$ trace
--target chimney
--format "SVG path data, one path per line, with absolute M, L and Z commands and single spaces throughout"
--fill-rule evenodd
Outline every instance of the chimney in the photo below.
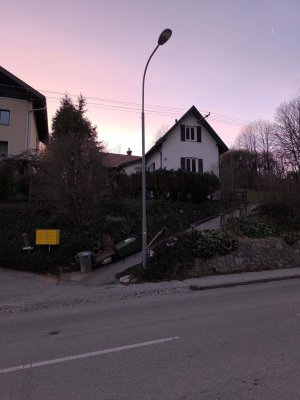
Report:
M 175 123 L 179 122 L 177 121 L 179 120 L 175 119 Z
M 128 148 L 127 153 L 128 156 L 131 156 L 132 154 L 132 152 L 130 148 Z

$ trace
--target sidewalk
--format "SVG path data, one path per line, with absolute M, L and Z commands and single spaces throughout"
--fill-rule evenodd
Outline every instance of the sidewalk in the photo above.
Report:
M 144 296 L 170 295 L 172 294 L 189 293 L 193 290 L 204 290 L 270 282 L 291 279 L 300 279 L 300 267 L 296 268 L 284 269 L 265 271 L 223 275 L 215 275 L 189 279 L 182 281 L 170 281 L 154 283 L 134 284 L 127 286 L 122 285 L 118 282 L 111 285 L 96 287 L 87 286 L 80 282 L 70 281 L 60 281 L 53 277 L 42 276 L 31 273 L 25 272 L 12 271 L 0 269 L 1 292 L 0 297 L 0 315 L 32 310 L 58 308 L 81 304 L 97 303 L 105 301 L 113 301 Z

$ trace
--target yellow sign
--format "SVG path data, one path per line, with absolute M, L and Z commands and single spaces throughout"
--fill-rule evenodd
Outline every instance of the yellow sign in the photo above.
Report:
M 60 230 L 50 229 L 37 229 L 36 232 L 36 245 L 58 245 L 60 241 Z

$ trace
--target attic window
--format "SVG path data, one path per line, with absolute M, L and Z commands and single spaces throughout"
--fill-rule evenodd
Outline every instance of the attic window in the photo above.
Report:
M 195 126 L 181 125 L 181 141 L 188 141 L 197 142 L 201 142 L 201 127 L 199 126 Z
M 10 111 L 8 110 L 0 109 L 0 125 L 9 125 L 10 119 Z

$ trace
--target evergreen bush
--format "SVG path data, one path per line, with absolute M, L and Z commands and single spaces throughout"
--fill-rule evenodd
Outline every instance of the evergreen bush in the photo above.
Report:
M 159 170 L 152 172 L 147 172 L 146 177 L 147 185 L 147 189 L 156 199 L 161 198 L 168 198 L 177 201 L 185 201 L 200 202 L 206 199 L 208 195 L 219 189 L 219 178 L 214 174 L 209 172 L 201 173 L 197 173 L 181 170 Z M 141 195 L 141 175 L 139 174 L 128 175 L 122 174 L 117 174 L 112 181 L 112 189 L 114 197 L 129 197 L 134 198 Z

